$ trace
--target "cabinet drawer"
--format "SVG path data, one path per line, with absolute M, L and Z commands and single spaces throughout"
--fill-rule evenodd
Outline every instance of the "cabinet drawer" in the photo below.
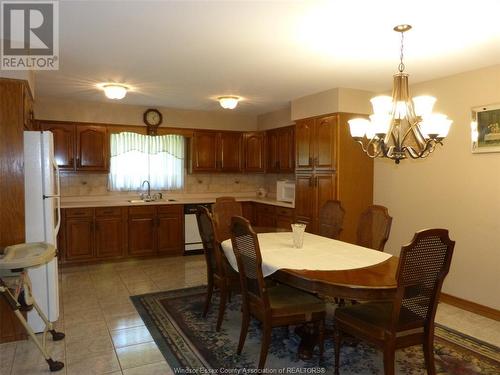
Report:
M 156 209 L 156 207 L 154 206 L 139 206 L 135 207 L 129 207 L 129 215 L 133 215 L 131 216 L 138 215 L 155 215 Z
M 257 211 L 260 213 L 264 213 L 275 214 L 276 212 L 276 207 L 272 205 L 263 204 L 259 204 L 257 207 Z
M 95 213 L 97 217 L 110 216 L 121 216 L 122 214 L 122 208 L 120 207 L 100 207 L 95 209 Z
M 276 214 L 279 216 L 293 217 L 293 209 L 289 208 L 281 207 L 276 207 Z
M 157 206 L 158 212 L 158 214 L 165 214 L 182 215 L 183 211 L 183 205 L 181 204 L 176 204 L 172 205 L 165 205 Z
M 66 217 L 89 217 L 93 216 L 93 208 L 69 208 L 65 210 L 65 213 Z

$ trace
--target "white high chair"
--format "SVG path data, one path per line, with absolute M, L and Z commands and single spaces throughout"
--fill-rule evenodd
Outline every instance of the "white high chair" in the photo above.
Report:
M 64 363 L 59 361 L 54 361 L 51 357 L 46 347 L 46 336 L 49 331 L 54 342 L 64 339 L 64 333 L 55 331 L 52 324 L 47 318 L 34 299 L 31 293 L 31 282 L 28 275 L 27 268 L 39 266 L 47 263 L 53 259 L 56 253 L 55 247 L 49 244 L 40 242 L 41 243 L 29 243 L 10 246 L 5 248 L 3 256 L 0 255 L 0 294 L 6 301 L 44 357 L 49 366 L 50 371 L 59 371 L 64 367 Z M 41 343 L 23 316 L 22 311 L 29 311 L 34 308 L 45 324 Z

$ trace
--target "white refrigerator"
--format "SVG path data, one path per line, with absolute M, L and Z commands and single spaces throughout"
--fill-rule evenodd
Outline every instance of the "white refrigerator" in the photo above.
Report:
M 26 242 L 46 242 L 57 246 L 57 234 L 61 223 L 60 206 L 60 190 L 59 171 L 54 155 L 53 136 L 52 132 L 24 131 L 25 203 Z M 57 257 L 45 265 L 29 269 L 28 273 L 32 283 L 32 292 L 35 299 L 43 311 L 52 323 L 59 318 L 59 297 L 58 268 Z M 28 313 L 28 322 L 35 332 L 42 332 L 45 326 L 43 322 L 36 313 L 33 311 Z

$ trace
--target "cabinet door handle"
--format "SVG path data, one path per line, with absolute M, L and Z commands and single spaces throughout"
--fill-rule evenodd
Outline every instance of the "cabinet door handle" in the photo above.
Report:
M 77 159 L 76 157 L 76 161 L 77 167 L 81 167 L 81 164 L 79 156 Z
M 312 166 L 313 166 L 313 158 L 311 157 L 309 157 L 309 165 Z

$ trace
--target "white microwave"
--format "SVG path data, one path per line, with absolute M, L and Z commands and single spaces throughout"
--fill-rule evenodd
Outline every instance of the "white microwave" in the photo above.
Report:
M 278 201 L 294 203 L 295 197 L 295 183 L 294 181 L 286 180 L 278 180 L 277 183 L 277 199 Z

